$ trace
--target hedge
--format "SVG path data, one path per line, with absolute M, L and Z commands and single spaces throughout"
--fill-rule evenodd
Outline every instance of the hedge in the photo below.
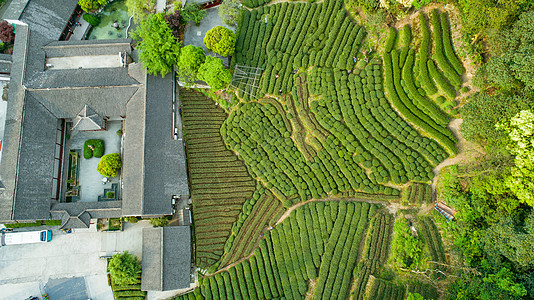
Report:
M 435 46 L 435 57 L 437 62 L 439 66 L 443 71 L 445 77 L 455 86 L 459 86 L 463 83 L 459 75 L 458 75 L 445 56 L 443 44 L 443 40 L 441 27 L 441 23 L 438 10 L 434 9 L 432 12 L 432 18 L 433 34 Z
M 428 58 L 428 54 L 431 41 L 430 32 L 427 24 L 425 15 L 422 13 L 419 14 L 419 19 L 422 32 L 422 39 L 421 43 L 419 59 L 419 76 L 422 86 L 428 95 L 432 95 L 436 93 L 437 89 L 433 82 L 428 73 L 428 69 L 426 65 Z
M 385 49 L 384 51 L 388 53 L 391 52 L 395 45 L 396 40 L 397 36 L 397 32 L 395 28 L 390 26 L 387 41 L 386 39 Z
M 414 102 L 418 104 L 417 107 L 421 109 L 427 113 L 436 123 L 440 125 L 445 126 L 450 122 L 446 115 L 442 113 L 440 109 L 430 100 L 420 95 L 413 81 L 412 72 L 412 65 L 413 67 L 415 52 L 414 54 L 413 49 L 408 56 L 405 66 L 402 70 L 402 78 L 408 91 Z M 430 73 L 433 74 L 433 72 Z
M 403 26 L 400 31 L 399 44 L 403 46 L 403 47 L 407 47 L 410 45 L 411 41 L 411 30 L 410 25 L 407 24 Z
M 458 58 L 455 53 L 452 40 L 451 38 L 450 27 L 447 16 L 447 12 L 443 12 L 440 16 L 441 25 L 443 40 L 443 44 L 445 52 L 445 55 L 452 66 L 455 70 L 460 77 L 465 71 L 463 65 Z
M 399 96 L 395 87 L 395 83 L 393 77 L 393 66 L 390 55 L 386 54 L 384 56 L 384 61 L 386 84 L 386 88 L 388 89 L 391 100 L 393 104 L 400 112 L 403 115 L 409 120 L 426 132 L 441 143 L 450 154 L 456 154 L 457 150 L 455 145 L 455 141 L 451 140 L 451 139 L 435 129 L 422 120 L 417 116 L 410 111 L 399 97 Z
M 427 61 L 427 63 L 428 69 L 432 77 L 433 77 L 437 84 L 449 99 L 454 99 L 456 96 L 456 92 L 454 88 L 449 84 L 443 75 L 438 69 L 434 63 L 431 59 Z
M 83 153 L 85 159 L 89 159 L 92 157 L 101 158 L 103 155 L 105 150 L 104 141 L 99 139 L 89 139 L 84 142 Z M 90 146 L 94 147 L 94 150 L 91 149 Z

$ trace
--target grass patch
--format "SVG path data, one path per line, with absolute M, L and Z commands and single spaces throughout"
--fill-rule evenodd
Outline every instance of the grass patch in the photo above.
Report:
M 7 228 L 13 228 L 30 227 L 40 226 L 42 225 L 42 221 L 35 221 L 37 222 L 29 223 L 19 223 L 5 224 L 3 225 Z

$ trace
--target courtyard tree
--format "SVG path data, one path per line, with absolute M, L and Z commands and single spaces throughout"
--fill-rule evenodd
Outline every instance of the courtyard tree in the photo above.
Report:
M 126 0 L 126 5 L 128 9 L 128 13 L 133 16 L 135 21 L 138 22 L 154 11 L 155 1 L 156 0 Z
M 134 284 L 138 282 L 137 276 L 141 271 L 141 266 L 137 258 L 133 255 L 125 251 L 126 252 L 116 254 L 109 260 L 108 267 L 109 272 L 114 285 L 125 285 Z
M 187 3 L 181 12 L 181 15 L 185 23 L 188 23 L 193 20 L 198 27 L 200 25 L 200 21 L 206 17 L 206 12 L 200 8 L 199 4 L 195 3 Z
M 109 0 L 79 0 L 78 3 L 82 9 L 83 10 L 86 12 L 89 12 L 94 11 L 100 8 L 105 5 L 108 1 Z
M 181 14 L 181 10 L 176 8 L 172 11 L 165 14 L 165 19 L 171 29 L 173 34 L 175 38 L 179 39 L 184 29 L 184 25 L 185 25 Z
M 218 7 L 218 12 L 219 16 L 223 21 L 226 24 L 230 26 L 237 26 L 243 14 L 244 10 L 240 1 L 238 0 L 226 0 L 221 3 Z
M 158 13 L 150 16 L 142 20 L 132 36 L 138 41 L 137 49 L 139 50 L 139 58 L 148 73 L 153 75 L 160 74 L 164 76 L 171 71 L 173 66 L 177 64 L 180 51 L 180 44 L 174 36 L 162 13 Z
M 187 77 L 194 78 L 200 67 L 205 61 L 205 56 L 204 51 L 202 48 L 191 45 L 186 45 L 188 46 L 183 47 L 180 54 L 178 64 L 178 74 L 182 77 Z
M 122 163 L 121 158 L 119 153 L 111 153 L 113 154 L 108 154 L 103 156 L 99 162 L 97 167 L 97 171 L 102 175 L 106 177 L 113 177 L 117 176 L 118 172 L 122 166 Z
M 166 217 L 161 217 L 157 218 L 151 218 L 150 220 L 150 224 L 154 226 L 152 227 L 163 227 L 167 225 L 168 225 L 169 221 L 170 220 Z
M 0 40 L 5 43 L 9 43 L 13 42 L 15 38 L 14 27 L 6 21 L 2 21 L 1 23 L 0 21 Z
M 222 60 L 211 56 L 207 56 L 205 62 L 201 65 L 199 69 L 197 78 L 206 82 L 211 88 L 216 89 L 223 89 L 229 84 L 232 79 L 232 75 L 229 70 L 224 67 Z
M 209 30 L 206 34 L 204 38 L 204 43 L 208 49 L 222 56 L 229 56 L 234 54 L 236 41 L 236 37 L 235 33 L 231 30 L 225 27 L 221 26 L 217 26 Z

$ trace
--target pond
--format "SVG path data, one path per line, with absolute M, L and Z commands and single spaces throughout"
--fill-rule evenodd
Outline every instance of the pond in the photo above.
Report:
M 104 8 L 100 14 L 101 18 L 101 23 L 97 26 L 92 28 L 87 37 L 88 40 L 92 40 L 97 39 L 97 40 L 106 39 L 115 39 L 126 38 L 126 34 L 130 16 L 128 14 L 125 0 L 118 0 L 111 3 Z M 118 24 L 118 28 L 113 27 L 114 23 Z

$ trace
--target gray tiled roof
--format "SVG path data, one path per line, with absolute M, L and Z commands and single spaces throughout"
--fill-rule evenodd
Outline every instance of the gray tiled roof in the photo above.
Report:
M 172 214 L 172 208 L 171 199 L 173 195 L 189 195 L 184 146 L 182 140 L 173 140 L 172 111 L 173 74 L 169 74 L 164 78 L 148 75 L 146 88 L 145 139 L 143 210 L 145 214 Z
M 5 221 L 12 220 L 12 216 L 15 190 L 15 181 L 17 170 L 17 163 L 19 159 L 19 145 L 22 128 L 22 118 L 24 103 L 25 91 L 21 84 L 23 80 L 24 71 L 22 62 L 26 61 L 28 31 L 28 27 L 20 24 L 17 29 L 17 33 L 14 44 L 14 49 L 13 60 L 20 63 L 13 64 L 9 90 L 7 95 L 9 100 L 7 104 L 6 118 L 2 149 L 2 161 L 0 169 L 0 178 L 5 189 L 0 195 L 0 220 Z
M 81 225 L 86 221 L 79 222 L 71 219 L 85 212 L 84 216 L 94 218 L 121 216 L 121 206 L 125 215 L 168 215 L 172 213 L 171 196 L 189 195 L 183 140 L 173 140 L 172 113 L 173 73 L 164 78 L 149 76 L 140 71 L 140 65 L 132 65 L 128 68 L 45 70 L 45 57 L 113 54 L 131 51 L 130 40 L 57 42 L 59 36 L 76 5 L 77 0 L 31 0 L 21 16 L 22 21 L 30 25 L 18 25 L 13 60 L 4 138 L 0 182 L 5 188 L 0 195 L 0 220 L 49 219 L 51 213 L 56 217 L 62 217 L 68 211 L 70 225 Z M 87 105 L 102 117 L 119 118 L 126 116 L 124 137 L 123 202 L 117 201 L 108 207 L 109 202 L 92 204 L 86 207 L 78 203 L 58 203 L 50 210 L 56 136 L 58 120 L 74 118 Z
M 191 235 L 189 226 L 169 226 L 161 228 L 143 228 L 143 235 L 142 279 L 141 290 L 147 290 L 164 291 L 187 288 L 190 287 L 191 257 Z
M 156 228 L 143 228 L 142 259 L 142 271 L 141 290 L 150 290 L 161 291 L 163 287 L 162 268 L 163 270 L 163 241 L 162 237 L 163 233 L 163 227 Z
M 124 52 L 131 53 L 131 39 L 114 39 L 112 40 L 80 40 L 58 41 L 54 41 L 49 43 L 43 47 L 47 57 L 57 57 L 80 56 L 105 55 L 118 55 L 119 52 Z
M 42 90 L 34 90 L 29 92 L 35 97 L 57 118 L 74 118 L 81 109 L 86 105 L 90 105 L 98 114 L 112 118 L 119 118 L 126 114 L 126 104 L 138 88 L 137 86 L 104 86 L 106 87 L 94 88 L 66 89 Z
M 55 70 L 53 69 L 42 72 L 35 73 L 32 78 L 26 80 L 26 87 L 31 90 L 36 89 L 53 89 L 69 87 L 75 88 L 82 87 L 120 86 L 135 85 L 139 82 L 129 76 L 128 75 L 128 68 L 117 67 L 119 68 L 81 69 L 73 69 Z
M 36 72 L 40 72 L 44 70 L 45 53 L 42 47 L 52 41 L 57 41 L 66 25 L 77 4 L 78 0 L 31 0 L 22 14 L 20 20 L 29 25 L 30 29 L 29 47 L 29 55 L 31 58 L 26 62 L 25 69 L 25 75 L 29 80 Z
M 128 104 L 126 113 L 127 117 L 125 121 L 123 137 L 124 144 L 123 151 L 123 166 L 121 171 L 123 179 L 123 195 L 122 199 L 123 203 L 123 214 L 129 216 L 138 216 L 142 215 L 144 168 L 145 126 L 145 87 L 141 87 L 138 91 L 131 99 Z
M 173 140 L 172 115 L 173 74 L 168 74 L 165 78 L 147 75 L 145 103 L 129 102 L 125 131 L 125 159 L 123 169 L 124 186 L 123 211 L 124 215 L 172 215 L 172 196 L 189 195 L 183 140 Z M 135 113 L 132 122 L 130 111 L 131 107 Z
M 112 218 L 121 217 L 121 201 L 103 201 L 101 202 L 86 202 L 64 203 L 56 203 L 52 206 L 51 213 L 52 219 L 59 219 L 63 220 L 62 224 L 62 228 L 88 228 L 91 219 L 104 218 Z
M 91 217 L 88 212 L 84 212 L 79 215 L 75 216 L 70 216 L 66 213 L 63 215 L 61 229 L 65 228 L 69 229 L 76 228 L 89 228 Z
M 83 109 L 77 114 L 75 123 L 72 129 L 81 130 L 99 130 L 104 128 L 104 119 L 89 106 L 85 105 Z
M 24 105 L 24 114 L 22 122 L 23 129 L 20 144 L 15 196 L 16 200 L 13 213 L 13 219 L 20 220 L 50 219 L 50 206 L 51 192 L 56 144 L 55 143 L 58 124 L 58 120 L 54 117 L 36 100 L 27 94 Z

